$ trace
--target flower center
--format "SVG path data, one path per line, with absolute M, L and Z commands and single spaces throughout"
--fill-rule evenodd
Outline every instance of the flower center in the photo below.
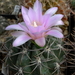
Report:
M 36 22 L 34 20 L 33 26 L 36 27 L 38 26 Z

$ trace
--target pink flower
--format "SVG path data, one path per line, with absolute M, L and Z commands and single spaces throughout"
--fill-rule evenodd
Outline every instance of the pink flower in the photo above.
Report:
M 25 21 L 17 24 L 11 25 L 7 27 L 6 26 L 6 30 L 11 30 L 15 29 L 20 31 L 16 31 L 12 33 L 12 36 L 17 37 L 13 43 L 13 45 L 14 47 L 19 46 L 23 44 L 29 40 L 31 39 L 35 41 L 36 44 L 42 47 L 45 45 L 45 37 L 48 35 L 53 36 L 59 38 L 63 38 L 62 30 L 58 27 L 54 27 L 58 25 L 63 25 L 64 24 L 62 20 L 60 20 L 64 17 L 63 16 L 62 14 L 55 14 L 58 8 L 57 7 L 53 7 L 47 10 L 44 14 L 43 16 L 42 11 L 42 4 L 37 0 L 36 1 L 34 4 L 33 9 L 31 7 L 28 9 L 22 6 L 21 11 L 22 9 L 22 15 L 24 20 Z

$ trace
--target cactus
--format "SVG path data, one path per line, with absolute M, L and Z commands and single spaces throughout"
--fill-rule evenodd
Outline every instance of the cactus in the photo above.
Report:
M 71 32 L 70 40 L 69 37 L 67 38 L 65 42 L 65 46 L 68 46 L 66 48 L 67 54 L 66 58 L 67 56 L 66 60 L 68 68 L 69 72 L 70 70 L 70 75 L 74 75 L 75 73 L 75 69 L 74 71 L 75 67 L 75 61 L 74 63 L 75 59 L 75 26 L 72 33 Z
M 7 19 L 2 16 L 0 16 L 0 44 L 2 45 L 6 39 L 7 38 L 10 36 L 10 32 L 12 31 L 5 31 L 5 29 L 9 24 L 13 24 L 17 23 L 17 20 L 13 19 Z
M 13 39 L 8 38 L 5 43 L 3 47 L 3 49 L 7 51 L 7 55 L 5 56 L 4 61 L 7 66 L 4 67 L 9 67 L 9 71 L 11 75 L 15 74 L 16 75 L 20 74 L 25 75 L 36 75 L 34 74 L 39 75 L 58 75 L 62 74 L 61 68 L 62 70 L 63 66 L 62 65 L 65 61 L 65 50 L 64 52 L 63 48 L 64 50 L 63 45 L 62 39 L 58 39 L 54 37 L 50 37 L 52 36 L 48 37 L 47 38 L 47 45 L 45 47 L 41 48 L 36 45 L 35 47 L 34 44 L 31 42 L 30 41 L 23 45 L 19 47 L 15 48 L 16 47 L 12 48 L 11 43 L 12 45 L 12 41 Z
M 0 0 L 0 6 L 1 10 L 0 8 L 0 14 L 12 14 L 12 13 L 14 10 L 15 5 L 20 5 L 20 1 L 18 0 Z
M 6 53 L 6 55 L 4 59 L 3 60 L 4 62 L 2 68 L 2 73 L 6 74 L 7 75 L 11 74 L 12 75 L 62 75 L 62 73 L 65 67 L 64 68 L 63 64 L 65 61 L 65 50 L 63 46 L 64 43 L 63 42 L 64 39 L 59 39 L 63 37 L 63 34 L 60 32 L 62 32 L 60 28 L 58 27 L 53 27 L 55 26 L 49 27 L 49 28 L 49 30 L 51 30 L 50 28 L 53 28 L 59 32 L 56 36 L 56 34 L 53 34 L 57 37 L 58 37 L 60 38 L 56 38 L 52 36 L 44 35 L 49 31 L 47 30 L 48 28 L 46 29 L 45 28 L 43 24 L 42 28 L 43 26 L 44 28 L 43 30 L 39 29 L 39 33 L 40 33 L 38 37 L 36 37 L 38 36 L 33 34 L 38 34 L 37 30 L 36 33 L 31 29 L 32 34 L 27 32 L 29 32 L 27 29 L 26 34 L 28 34 L 29 37 L 34 38 L 30 41 L 24 42 L 26 43 L 20 46 L 19 45 L 15 45 L 20 47 L 12 47 L 12 43 L 14 39 L 15 38 L 10 37 L 5 40 L 3 45 L 2 47 L 2 51 L 3 49 Z M 41 45 L 43 44 L 38 45 L 39 41 L 36 42 L 38 42 L 37 44 L 33 41 L 39 39 L 42 37 L 44 37 L 42 38 L 46 37 L 46 46 L 45 44 Z M 33 26 L 33 28 L 37 29 L 37 28 L 42 26 L 39 26 L 35 28 L 35 25 L 36 27 L 38 23 L 35 22 L 37 21 L 34 21 Z M 60 15 L 60 17 L 59 21 L 61 20 L 61 23 L 59 24 L 63 24 L 62 20 L 60 19 L 64 16 L 62 15 Z M 9 26 L 5 29 L 13 29 L 10 27 L 15 25 L 13 25 Z M 21 30 L 23 27 L 23 25 L 18 25 L 20 26 L 19 28 L 19 30 L 21 26 L 22 26 Z M 36 3 L 37 7 L 38 5 L 39 2 L 40 5 L 39 1 L 37 0 L 38 3 Z M 22 7 L 22 14 L 24 10 L 23 11 L 24 7 Z M 24 24 L 24 22 L 22 22 L 19 24 Z M 43 43 L 45 42 L 43 41 L 42 41 Z M 55 9 L 57 9 L 56 7 Z M 40 20 L 42 20 L 41 18 Z M 18 26 L 17 24 L 16 26 Z M 15 46 L 14 44 L 13 46 Z
M 0 16 L 0 36 L 4 31 L 5 27 L 9 24 L 8 22 L 4 17 Z
M 75 0 L 71 0 L 71 4 L 72 8 L 75 8 Z

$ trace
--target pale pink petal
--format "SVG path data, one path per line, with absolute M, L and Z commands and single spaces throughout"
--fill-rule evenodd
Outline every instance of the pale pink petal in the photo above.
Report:
M 55 26 L 58 25 L 64 25 L 64 22 L 62 20 L 58 21 L 55 25 Z
M 20 22 L 20 24 L 26 26 L 25 22 Z
M 32 39 L 27 35 L 22 35 L 18 37 L 17 37 L 15 41 L 13 43 L 14 48 L 15 47 L 19 46 L 23 44 L 29 40 Z
M 25 24 L 30 24 L 31 23 L 29 18 L 28 15 L 28 9 L 22 6 L 21 10 L 23 18 L 23 20 L 27 23 Z
M 18 24 L 15 24 L 7 26 L 5 30 L 13 30 L 14 29 L 19 30 L 23 30 Z
M 23 6 L 21 8 L 22 14 L 26 15 L 28 13 L 28 9 Z
M 49 21 L 48 19 L 47 23 L 45 27 L 48 28 L 53 26 L 64 17 L 63 16 L 62 14 L 57 14 L 49 18 Z
M 36 28 L 36 27 L 29 25 L 27 25 L 27 26 L 29 30 L 29 31 L 33 33 L 37 31 Z
M 58 27 L 54 27 L 50 30 L 57 30 L 61 32 L 62 32 L 62 29 Z
M 37 22 L 41 22 L 42 20 L 42 4 L 37 0 L 36 1 L 34 4 L 33 8 L 36 14 L 36 18 Z
M 19 23 L 19 26 L 24 30 L 22 31 L 28 32 L 29 31 L 26 24 L 24 22 L 20 22 L 22 23 Z
M 37 26 L 39 27 L 34 27 L 34 30 L 33 28 L 31 29 L 30 30 L 29 34 L 33 39 L 38 38 L 43 36 L 43 32 L 44 33 L 48 30 L 45 30 L 45 28 L 41 26 Z M 30 28 L 31 28 L 31 27 L 30 26 Z
M 42 4 L 37 0 L 35 1 L 37 2 L 35 2 L 33 7 L 34 11 L 38 13 L 42 13 Z
M 37 26 L 39 27 L 36 27 L 34 32 L 31 33 L 30 31 L 30 33 L 31 37 L 33 34 L 33 37 L 37 38 L 44 37 L 46 32 L 50 31 L 48 30 L 44 30 L 46 29 L 42 26 Z M 32 35 L 31 36 L 31 34 L 32 34 Z
M 48 20 L 51 16 L 48 14 L 44 15 L 43 16 L 43 25 L 45 26 Z
M 26 25 L 30 25 L 31 23 L 30 19 L 29 19 L 28 15 L 22 15 L 24 18 L 23 19 L 26 24 Z
M 45 46 L 45 39 L 46 38 L 43 37 L 39 38 L 35 40 L 36 44 L 42 47 Z
M 32 23 L 33 22 L 36 20 L 36 16 L 34 10 L 31 8 L 29 8 L 28 15 Z
M 46 14 L 50 14 L 50 16 L 51 16 L 56 13 L 56 11 L 59 9 L 57 7 L 53 7 L 49 9 L 44 13 Z
M 43 25 L 35 27 L 31 25 L 27 25 L 27 29 L 28 28 L 30 32 L 35 33 L 36 32 L 40 32 L 40 31 L 45 29 L 45 27 Z M 27 30 L 27 32 L 28 32 L 28 31 Z
M 15 31 L 10 34 L 14 37 L 18 37 L 22 35 L 26 35 L 26 33 L 22 31 Z
M 63 38 L 63 35 L 60 31 L 56 30 L 50 30 L 50 31 L 46 33 L 46 35 L 50 35 L 58 38 Z
M 34 29 L 36 29 L 36 33 L 37 31 L 38 33 L 46 29 L 45 28 L 42 24 L 41 26 L 39 26 Z

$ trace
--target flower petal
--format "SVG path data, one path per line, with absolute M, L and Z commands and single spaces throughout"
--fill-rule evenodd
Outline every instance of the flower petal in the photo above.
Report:
M 19 23 L 19 26 L 24 30 L 22 31 L 28 32 L 29 31 L 25 23 L 24 22 L 20 22 L 22 23 Z
M 10 34 L 14 37 L 18 37 L 22 35 L 25 35 L 26 33 L 22 31 L 15 31 Z
M 37 0 L 36 1 L 34 4 L 33 8 L 36 14 L 36 16 L 37 22 L 41 22 L 42 18 L 42 4 Z
M 35 22 L 33 21 L 37 19 L 36 18 L 34 10 L 31 8 L 29 8 L 28 15 L 32 23 L 33 22 Z
M 64 17 L 63 16 L 62 14 L 57 14 L 49 18 L 49 21 L 48 19 L 47 23 L 45 27 L 48 28 L 53 26 Z
M 37 31 L 36 28 L 36 27 L 29 25 L 27 25 L 27 26 L 29 30 L 29 31 L 33 33 Z
M 37 2 L 35 2 L 33 7 L 34 11 L 38 13 L 42 13 L 42 4 L 37 0 L 35 1 Z
M 19 46 L 23 44 L 29 40 L 32 39 L 27 35 L 22 35 L 17 38 L 16 39 L 13 43 L 13 45 L 14 47 Z
M 22 13 L 23 15 L 24 13 L 24 15 L 28 13 L 28 9 L 23 6 L 21 7 L 22 11 L 21 9 Z
M 56 11 L 59 9 L 57 7 L 53 7 L 49 9 L 44 13 L 46 14 L 50 14 L 50 16 L 51 16 L 56 13 Z
M 51 16 L 48 14 L 44 15 L 43 16 L 43 25 L 45 26 L 48 20 Z
M 46 38 L 43 37 L 39 38 L 35 40 L 36 44 L 42 47 L 45 45 L 45 39 Z
M 63 35 L 60 31 L 56 30 L 51 30 L 45 34 L 49 35 L 59 38 L 63 38 Z
M 31 23 L 29 18 L 28 15 L 28 9 L 22 6 L 21 10 L 23 18 L 26 23 L 26 24 L 30 24 Z
M 64 22 L 62 20 L 58 21 L 55 25 L 55 26 L 60 25 L 64 25 Z
M 45 28 L 42 24 L 42 26 L 38 26 L 36 27 L 32 26 L 28 26 L 30 31 L 33 33 L 37 33 L 36 32 L 38 33 L 46 29 Z
M 51 31 L 52 30 L 57 30 L 61 32 L 62 32 L 62 29 L 58 27 L 52 27 Z
M 5 30 L 13 30 L 14 29 L 19 30 L 23 30 L 18 24 L 15 24 L 7 26 Z

